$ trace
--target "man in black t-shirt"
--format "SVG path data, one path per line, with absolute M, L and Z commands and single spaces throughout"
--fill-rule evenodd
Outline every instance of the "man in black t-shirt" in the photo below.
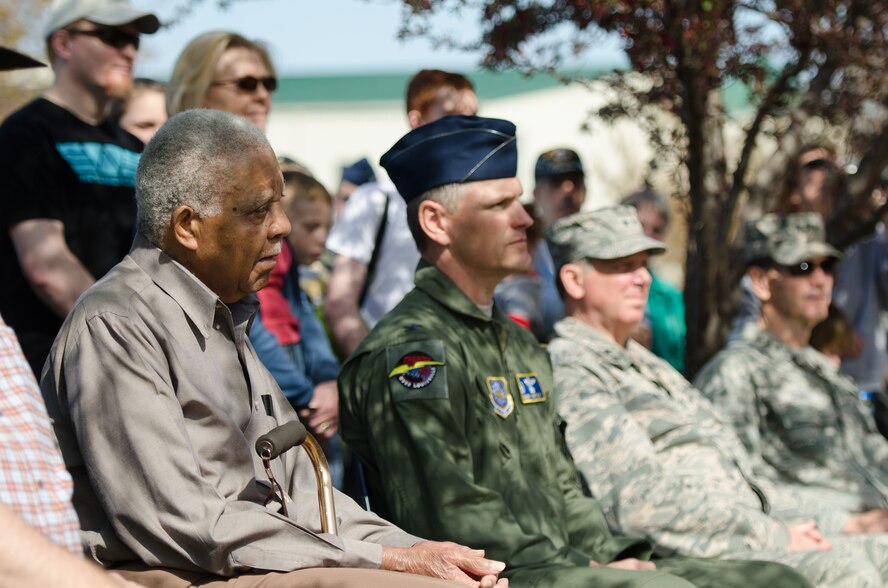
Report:
M 160 25 L 156 15 L 135 10 L 127 0 L 54 0 L 45 34 L 49 58 L 55 74 L 54 84 L 41 96 L 10 116 L 0 127 L 0 176 L 5 184 L 0 196 L 0 221 L 6 230 L 0 232 L 0 312 L 16 332 L 31 367 L 38 376 L 61 323 L 79 295 L 126 255 L 132 242 L 135 216 L 134 178 L 142 145 L 136 138 L 102 119 L 109 100 L 127 95 L 132 85 L 132 68 L 141 35 L 155 33 Z

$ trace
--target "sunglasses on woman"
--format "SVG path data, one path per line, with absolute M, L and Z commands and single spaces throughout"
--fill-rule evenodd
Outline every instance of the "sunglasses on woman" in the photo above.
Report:
M 835 275 L 839 260 L 835 258 L 831 257 L 819 262 L 809 261 L 803 261 L 797 264 L 791 265 L 778 265 L 779 268 L 791 276 L 798 277 L 809 276 L 818 268 L 822 269 L 824 273 L 831 276 Z
M 262 78 L 258 78 L 253 76 L 246 76 L 241 78 L 226 80 L 221 80 L 212 82 L 212 86 L 229 84 L 233 84 L 239 89 L 246 92 L 255 92 L 260 84 L 271 94 L 277 89 L 277 79 L 271 76 Z
M 138 34 L 133 34 L 121 29 L 108 27 L 101 27 L 93 30 L 75 29 L 76 28 L 64 29 L 72 36 L 80 35 L 91 36 L 97 38 L 104 44 L 119 50 L 123 49 L 128 45 L 133 45 L 134 49 L 138 50 L 140 43 L 140 38 Z

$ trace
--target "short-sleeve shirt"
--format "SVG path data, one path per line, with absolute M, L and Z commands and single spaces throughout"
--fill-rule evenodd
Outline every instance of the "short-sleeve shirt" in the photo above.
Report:
M 135 218 L 134 187 L 136 170 L 142 148 L 141 142 L 112 123 L 105 123 L 95 126 L 82 121 L 67 110 L 47 100 L 41 98 L 33 101 L 9 117 L 0 127 L 0 174 L 4 182 L 4 189 L 0 195 L 0 217 L 4 231 L 0 231 L 0 273 L 5 285 L 0 291 L 0 311 L 15 331 L 31 366 L 38 374 L 62 321 L 36 295 L 23 273 L 8 231 L 20 222 L 35 219 L 52 219 L 62 221 L 67 246 L 97 280 L 126 255 L 133 241 Z
M 412 289 L 414 272 L 419 261 L 419 254 L 407 224 L 406 215 L 406 203 L 392 186 L 370 183 L 361 186 L 351 195 L 341 215 L 332 228 L 327 243 L 327 248 L 336 254 L 368 265 L 372 256 L 386 201 L 388 199 L 388 211 L 386 229 L 380 245 L 375 269 L 360 311 L 366 323 L 370 329 Z

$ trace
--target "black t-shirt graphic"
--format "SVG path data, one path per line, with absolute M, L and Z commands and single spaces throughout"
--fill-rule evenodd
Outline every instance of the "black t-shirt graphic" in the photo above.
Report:
M 62 322 L 36 295 L 23 274 L 9 234 L 10 228 L 23 221 L 34 219 L 56 219 L 64 223 L 66 243 L 72 252 L 96 279 L 100 278 L 127 254 L 133 239 L 135 219 L 134 185 L 136 168 L 143 147 L 140 141 L 113 124 L 88 125 L 65 109 L 43 99 L 37 99 L 8 117 L 0 127 L 0 175 L 3 185 L 0 195 L 0 220 L 4 229 L 0 232 L 0 314 L 15 331 L 31 366 L 38 375 Z

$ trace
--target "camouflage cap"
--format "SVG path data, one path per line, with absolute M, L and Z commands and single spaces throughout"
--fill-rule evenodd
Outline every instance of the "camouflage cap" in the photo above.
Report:
M 545 232 L 549 247 L 555 266 L 559 268 L 565 264 L 586 258 L 607 260 L 626 257 L 645 250 L 653 254 L 663 253 L 665 249 L 663 243 L 646 236 L 638 219 L 636 209 L 630 206 L 617 206 L 577 213 L 557 221 Z
M 841 253 L 826 242 L 822 217 L 815 212 L 782 215 L 768 214 L 758 220 L 746 223 L 745 235 L 746 241 L 745 250 L 747 262 L 765 259 L 770 259 L 781 265 L 794 265 L 812 257 L 825 256 L 841 258 Z

